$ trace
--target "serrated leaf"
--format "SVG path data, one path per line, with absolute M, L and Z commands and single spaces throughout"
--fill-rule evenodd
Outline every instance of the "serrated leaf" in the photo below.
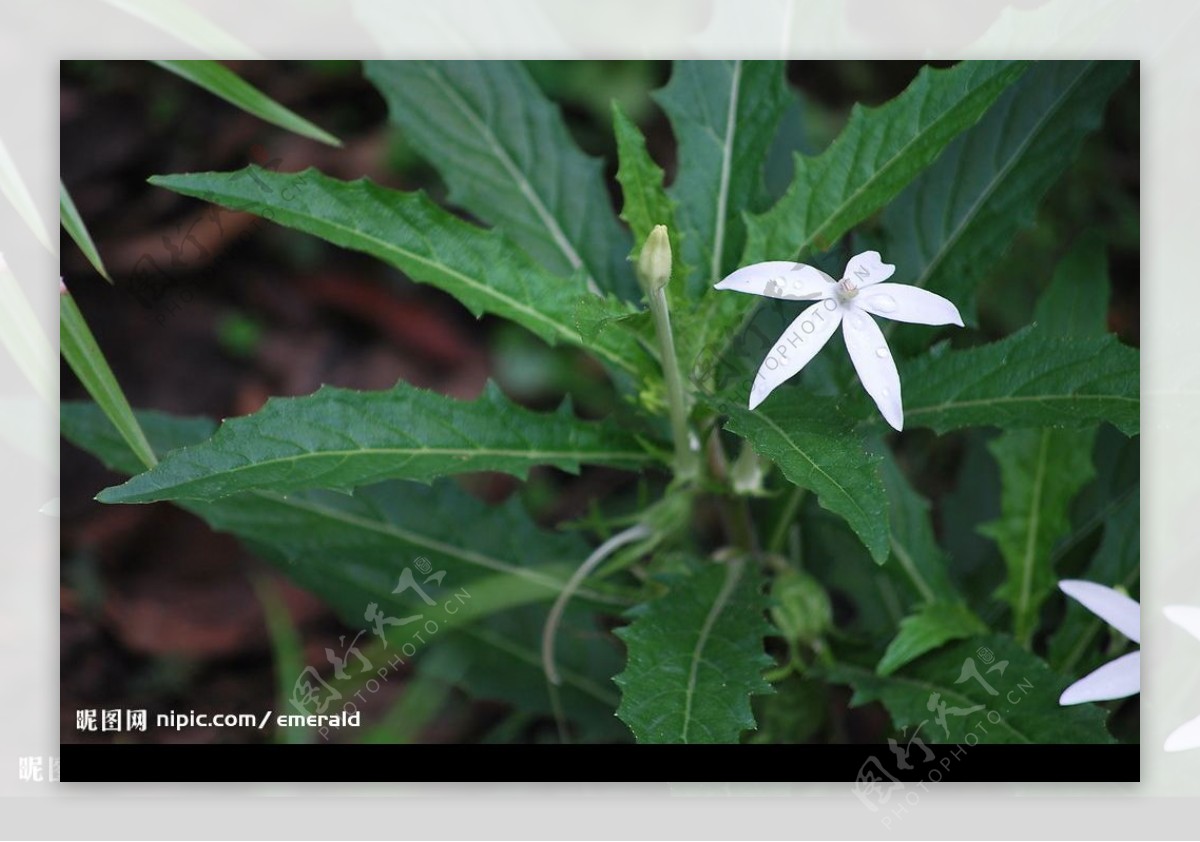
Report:
M 1007 636 L 991 635 L 972 638 L 930 653 L 888 676 L 881 676 L 866 668 L 837 663 L 825 672 L 830 680 L 853 686 L 852 707 L 879 700 L 886 706 L 897 729 L 906 729 L 910 738 L 917 734 L 928 743 L 962 744 L 970 733 L 981 743 L 1019 744 L 1114 743 L 1105 726 L 1106 712 L 1092 704 L 1060 707 L 1057 699 L 1069 682 Z M 979 678 L 963 673 L 972 663 Z M 937 721 L 944 705 L 944 723 Z M 991 664 L 982 656 L 987 652 Z
M 929 502 L 912 487 L 889 450 L 885 450 L 881 466 L 888 499 L 891 556 L 888 565 L 898 567 L 911 582 L 923 601 L 930 603 L 953 603 L 961 597 L 947 575 L 949 560 L 936 540 L 931 519 Z
M 348 183 L 332 179 L 311 168 L 299 173 L 276 173 L 253 166 L 236 172 L 187 174 L 151 177 L 151 183 L 180 193 L 269 218 L 275 222 L 322 238 L 336 245 L 367 253 L 405 272 L 414 281 L 432 284 L 460 300 L 476 317 L 486 312 L 513 320 L 552 344 L 562 342 L 583 348 L 622 370 L 637 374 L 646 361 L 635 338 L 617 330 L 604 331 L 595 342 L 585 342 L 574 323 L 578 300 L 590 295 L 582 276 L 557 277 L 538 265 L 501 231 L 482 229 L 461 220 L 434 204 L 423 193 L 406 193 L 383 188 L 363 179 Z M 616 301 L 608 301 L 615 317 L 628 311 Z
M 889 675 L 908 663 L 948 642 L 987 633 L 990 629 L 963 603 L 927 603 L 915 613 L 901 620 L 899 632 L 891 642 L 876 667 L 876 672 L 882 676 Z
M 628 659 L 625 670 L 613 679 L 622 690 L 617 716 L 630 727 L 639 743 L 736 743 L 744 731 L 756 728 L 749 697 L 771 691 L 761 674 L 772 662 L 763 649 L 765 636 L 771 631 L 764 617 L 766 605 L 761 574 L 756 567 L 738 559 L 728 563 L 708 565 L 691 575 L 674 578 L 667 594 L 632 610 L 633 622 L 615 632 L 627 645 Z
M 676 204 L 667 194 L 664 184 L 664 172 L 649 155 L 644 137 L 636 124 L 622 112 L 615 99 L 612 105 L 613 123 L 618 155 L 618 168 L 616 177 L 622 188 L 623 202 L 620 217 L 629 225 L 634 241 L 631 257 L 635 258 L 652 229 L 658 224 L 667 225 L 671 235 L 673 253 L 678 255 L 678 227 L 674 224 Z M 673 267 L 673 278 L 682 260 L 676 260 Z
M 194 84 L 260 119 L 294 133 L 334 147 L 343 145 L 339 139 L 269 97 L 241 78 L 237 74 L 215 61 L 207 60 L 155 60 L 154 64 Z
M 945 70 L 923 69 L 903 94 L 875 109 L 855 106 L 844 129 L 828 150 L 813 158 L 796 155 L 793 181 L 785 195 L 767 212 L 750 218 L 742 265 L 768 260 L 798 259 L 814 250 L 825 251 L 846 231 L 891 200 L 923 169 L 931 163 L 957 134 L 975 123 L 1006 88 L 1025 70 L 1025 62 L 966 61 Z
M 104 265 L 92 238 L 64 184 L 60 180 L 60 213 L 62 226 L 80 249 L 91 264 L 102 277 L 111 284 L 113 282 Z
M 1140 494 L 1134 493 L 1123 500 L 1105 521 L 1101 542 L 1088 566 L 1077 578 L 1132 592 L 1140 575 Z M 1108 626 L 1074 599 L 1065 599 L 1066 609 L 1062 623 L 1049 640 L 1048 655 L 1050 663 L 1065 674 L 1078 674 L 1104 660 L 1099 651 L 1092 659 L 1084 659 L 1089 649 Z
M 463 620 L 485 616 L 492 611 L 555 598 L 590 547 L 575 533 L 548 532 L 537 527 L 514 499 L 498 506 L 488 506 L 444 480 L 427 486 L 403 482 L 387 482 L 357 490 L 353 496 L 316 490 L 283 496 L 269 491 L 235 495 L 211 502 L 181 501 L 180 506 L 204 519 L 212 528 L 236 535 L 302 585 L 324 595 L 350 624 L 360 622 L 367 602 L 387 603 L 402 566 L 422 555 L 448 567 L 448 584 L 470 584 L 472 599 L 458 610 Z M 95 403 L 63 402 L 60 425 L 64 438 L 100 459 L 110 469 L 126 474 L 139 471 L 141 464 Z M 177 417 L 153 411 L 139 411 L 136 416 L 159 455 L 205 440 L 216 426 L 210 419 Z M 592 602 L 619 605 L 623 602 L 587 586 L 577 593 Z
M 366 75 L 388 102 L 390 120 L 403 130 L 405 139 L 436 168 L 449 188 L 449 200 L 488 223 L 504 230 L 524 249 L 551 272 L 567 275 L 583 269 L 598 287 L 635 298 L 638 289 L 626 260 L 630 239 L 617 225 L 602 177 L 602 162 L 581 152 L 570 136 L 558 107 L 546 98 L 518 61 L 368 61 L 365 67 Z
M 623 200 L 621 217 L 630 227 L 635 242 L 629 258 L 634 264 L 651 231 L 658 224 L 667 226 L 672 255 L 671 280 L 664 289 L 672 317 L 677 355 L 686 370 L 699 353 L 693 341 L 697 332 L 686 329 L 694 322 L 694 303 L 687 298 L 686 287 L 690 267 L 686 263 L 681 243 L 683 235 L 676 217 L 677 205 L 664 188 L 664 172 L 650 157 L 641 130 L 622 112 L 615 99 L 611 107 L 619 162 L 616 177 L 622 188 Z M 643 311 L 637 321 L 628 323 L 631 332 L 644 337 L 649 345 L 655 342 L 649 311 Z
M 209 441 L 169 453 L 154 469 L 98 494 L 97 500 L 108 503 L 138 503 L 179 499 L 209 500 L 253 490 L 283 493 L 309 488 L 350 489 L 392 478 L 427 482 L 440 476 L 478 471 L 503 471 L 523 478 L 531 466 L 550 465 L 573 472 L 582 462 L 627 467 L 648 465 L 655 459 L 631 436 L 612 424 L 580 421 L 565 407 L 557 413 L 535 413 L 512 403 L 491 383 L 476 401 L 460 401 L 399 382 L 390 391 L 362 392 L 325 386 L 312 395 L 298 398 L 273 398 L 255 414 L 225 421 Z
M 668 116 L 678 145 L 679 169 L 668 193 L 679 204 L 678 219 L 683 232 L 682 259 L 695 269 L 687 288 L 693 296 L 713 285 L 732 269 L 745 241 L 744 213 L 758 210 L 764 201 L 763 172 L 775 132 L 789 101 L 782 61 L 676 61 L 668 85 L 653 95 Z
M 929 426 L 939 433 L 968 426 L 990 425 L 1008 428 L 1049 427 L 1080 427 L 1107 420 L 1127 435 L 1136 435 L 1139 428 L 1140 361 L 1138 352 L 1118 342 L 1114 336 L 1076 338 L 1053 336 L 1033 325 L 1006 338 L 987 345 L 923 357 L 911 362 L 902 373 L 905 390 L 905 421 L 908 426 Z
M 1094 474 L 1091 457 L 1095 428 L 1078 431 L 1045 429 L 1037 430 L 1008 430 L 991 442 L 988 447 L 1000 468 L 1002 487 L 1000 519 L 980 527 L 980 532 L 996 540 L 1006 564 L 1008 578 L 997 594 L 1012 607 L 1014 636 L 1027 647 L 1037 629 L 1041 604 L 1053 589 L 1056 581 L 1050 555 L 1056 542 L 1070 532 L 1069 511 L 1072 499 Z
M 756 452 L 776 462 L 789 481 L 814 492 L 823 507 L 843 517 L 866 546 L 878 564 L 887 560 L 889 552 L 889 531 L 886 493 L 880 472 L 880 456 L 866 452 L 863 439 L 853 431 L 851 424 L 837 412 L 830 401 L 792 389 L 778 391 L 770 403 L 751 411 L 739 402 L 726 401 L 715 404 L 715 408 L 729 416 L 724 428 L 750 441 Z
M 974 294 L 977 286 L 1020 228 L 1031 225 L 1043 197 L 1076 156 L 1084 137 L 1100 124 L 1107 99 L 1130 70 L 1127 62 L 1095 61 L 1036 62 L 1018 81 L 1002 93 L 980 122 L 959 135 L 938 159 L 886 208 L 883 216 L 889 261 L 898 267 L 893 281 L 925 287 L 953 300 L 967 319 L 974 320 Z

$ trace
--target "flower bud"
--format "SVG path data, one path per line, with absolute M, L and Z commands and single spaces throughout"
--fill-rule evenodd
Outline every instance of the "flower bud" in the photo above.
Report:
M 649 235 L 640 253 L 637 263 L 637 272 L 639 280 L 648 292 L 659 290 L 667 284 L 670 278 L 672 267 L 672 253 L 667 228 L 663 225 L 656 225 Z
M 793 643 L 812 644 L 820 638 L 832 623 L 832 607 L 827 593 L 815 578 L 799 571 L 791 570 L 782 573 L 775 578 L 771 590 L 772 606 L 770 610 L 771 618 L 783 637 Z

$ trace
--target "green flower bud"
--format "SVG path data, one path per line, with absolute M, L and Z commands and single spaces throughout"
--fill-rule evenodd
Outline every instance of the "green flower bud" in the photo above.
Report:
M 832 624 L 832 607 L 827 593 L 816 579 L 802 572 L 789 570 L 777 575 L 771 587 L 771 618 L 783 637 L 791 643 L 809 645 L 817 641 Z

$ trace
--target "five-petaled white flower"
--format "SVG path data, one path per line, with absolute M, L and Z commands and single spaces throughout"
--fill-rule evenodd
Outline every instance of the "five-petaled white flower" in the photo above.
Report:
M 1170 752 L 1180 751 L 1200 747 L 1200 717 L 1196 717 L 1178 727 L 1165 739 L 1164 750 Z M 1164 613 L 1168 619 L 1200 640 L 1200 608 L 1190 606 L 1174 605 L 1164 607 Z
M 883 282 L 895 272 L 895 265 L 883 264 L 877 251 L 866 251 L 851 258 L 840 282 L 815 267 L 788 261 L 771 261 L 744 266 L 719 282 L 715 287 L 786 300 L 816 300 L 791 323 L 759 368 L 750 393 L 749 408 L 754 409 L 777 387 L 797 373 L 814 357 L 841 324 L 847 349 L 861 382 L 889 424 L 899 431 L 904 426 L 899 374 L 883 334 L 871 315 L 926 325 L 963 324 L 958 309 L 949 300 L 915 286 Z
M 1060 695 L 1060 706 L 1125 698 L 1140 692 L 1140 650 L 1124 655 L 1102 666 L 1070 686 Z M 1064 580 L 1059 583 L 1060 589 L 1133 642 L 1140 643 L 1140 605 L 1128 596 L 1109 587 L 1082 580 Z

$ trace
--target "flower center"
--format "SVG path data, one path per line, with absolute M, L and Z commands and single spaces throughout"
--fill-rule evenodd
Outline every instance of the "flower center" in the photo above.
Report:
M 844 303 L 849 301 L 856 297 L 858 293 L 858 288 L 850 278 L 845 278 L 837 283 L 837 295 L 840 301 Z

